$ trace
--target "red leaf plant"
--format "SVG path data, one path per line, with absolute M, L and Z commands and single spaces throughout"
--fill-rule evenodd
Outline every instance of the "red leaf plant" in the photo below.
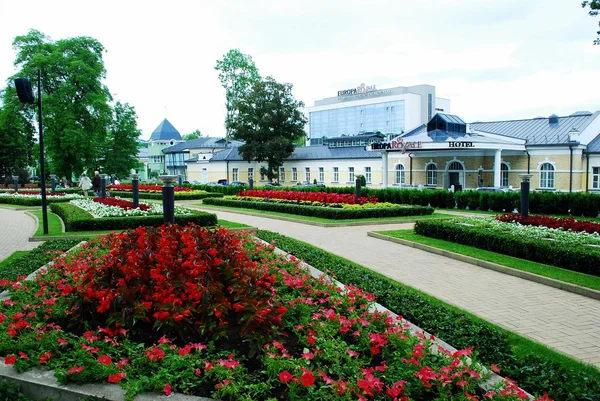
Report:
M 214 339 L 227 337 L 228 325 L 238 325 L 239 335 L 252 344 L 254 340 L 278 336 L 282 315 L 288 310 L 274 299 L 276 292 L 274 288 L 275 276 L 252 260 L 238 235 L 225 229 L 207 230 L 195 225 L 185 226 L 171 225 L 156 228 L 144 227 L 106 237 L 109 252 L 94 261 L 76 258 L 67 264 L 58 262 L 56 267 L 74 278 L 79 299 L 75 309 L 82 319 L 99 325 L 129 330 L 135 332 L 173 335 L 185 341 L 200 333 Z
M 325 204 L 354 204 L 377 203 L 377 199 L 373 196 L 367 197 L 360 197 L 358 203 L 354 194 L 344 194 L 320 192 L 285 191 L 280 190 L 245 190 L 238 193 L 237 197 L 253 197 L 262 198 L 281 199 L 300 202 L 319 202 Z
M 520 214 L 514 213 L 515 214 L 510 213 L 496 216 L 496 220 L 503 222 L 511 222 L 518 223 L 522 225 L 541 226 L 556 229 L 560 228 L 577 232 L 586 232 L 591 234 L 595 232 L 600 233 L 600 224 L 595 222 L 578 220 L 571 218 L 556 218 L 544 215 L 539 216 L 537 215 L 533 215 L 525 217 Z
M 162 185 L 138 185 L 139 191 L 144 192 L 162 192 Z M 108 186 L 109 189 L 117 191 L 132 191 L 132 184 L 124 184 L 116 185 L 112 184 Z M 194 191 L 193 188 L 187 187 L 183 187 L 175 186 L 175 192 L 189 192 Z
M 105 205 L 119 207 L 126 210 L 134 209 L 134 203 L 131 201 L 121 199 L 113 198 L 102 198 L 98 197 L 93 199 L 94 202 Z M 139 203 L 138 208 L 143 211 L 146 211 L 150 209 L 150 205 L 142 203 Z

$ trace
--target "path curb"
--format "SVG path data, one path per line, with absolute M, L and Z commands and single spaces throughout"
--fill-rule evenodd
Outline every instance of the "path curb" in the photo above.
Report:
M 491 262 L 481 260 L 473 257 L 467 256 L 411 241 L 392 237 L 374 232 L 368 232 L 367 235 L 374 238 L 385 240 L 425 251 L 471 264 L 484 268 L 510 275 L 541 284 L 590 298 L 600 300 L 600 291 L 595 290 L 569 283 L 512 268 Z

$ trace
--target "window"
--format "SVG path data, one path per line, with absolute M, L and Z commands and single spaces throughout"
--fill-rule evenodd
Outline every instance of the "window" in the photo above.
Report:
M 405 169 L 403 165 L 402 164 L 398 164 L 395 168 L 395 173 L 396 171 L 395 178 L 395 184 L 400 186 L 405 184 Z
M 280 167 L 279 170 L 279 181 L 285 181 L 285 169 L 284 167 Z
M 311 178 L 310 175 L 310 169 L 309 167 L 305 167 L 305 179 L 307 183 L 310 183 Z
M 333 167 L 333 182 L 339 182 L 339 168 L 337 167 Z
M 355 176 L 354 167 L 350 167 L 349 166 L 348 171 L 349 182 L 353 183 L 355 180 Z
M 509 169 L 507 164 L 503 162 L 502 164 L 501 162 L 501 186 L 504 187 L 508 187 L 509 183 L 508 185 L 509 179 L 508 181 L 509 175 Z
M 238 168 L 233 168 L 232 171 L 232 181 L 239 181 L 239 172 Z
M 253 181 L 254 177 L 253 168 L 248 168 L 248 180 L 252 179 Z
M 317 168 L 319 169 L 319 182 L 324 182 L 324 168 L 322 167 Z
M 593 176 L 592 174 L 593 182 L 592 188 L 595 189 L 600 189 L 600 167 L 593 167 L 592 170 Z
M 552 164 L 548 163 L 543 163 L 540 169 L 540 188 L 554 188 L 554 168 Z
M 371 167 L 365 167 L 365 175 L 366 183 L 369 184 L 372 182 L 372 178 Z
M 297 181 L 297 169 L 298 168 L 294 167 L 292 169 L 292 181 Z
M 426 169 L 427 181 L 427 185 L 436 186 L 437 186 L 437 167 L 433 164 L 429 164 Z

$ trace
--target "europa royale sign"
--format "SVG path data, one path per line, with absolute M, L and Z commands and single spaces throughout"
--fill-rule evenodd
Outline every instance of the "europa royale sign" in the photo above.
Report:
M 338 96 L 338 97 L 352 95 L 360 94 L 364 94 L 375 91 L 377 90 L 376 85 L 373 85 L 367 86 L 363 83 L 358 86 L 358 87 L 350 89 L 341 90 L 337 92 Z
M 404 141 L 404 138 L 399 137 L 390 141 L 377 143 L 374 143 L 366 149 L 370 151 L 380 151 L 385 150 L 406 152 L 412 150 L 441 150 L 451 148 L 451 149 L 466 148 L 476 148 L 475 143 L 471 141 L 460 141 L 438 142 L 407 141 Z

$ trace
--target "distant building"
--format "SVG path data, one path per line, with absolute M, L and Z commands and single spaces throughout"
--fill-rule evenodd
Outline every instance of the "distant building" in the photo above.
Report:
M 146 175 L 149 178 L 157 174 L 159 175 L 166 174 L 167 169 L 165 163 L 165 156 L 162 150 L 172 146 L 183 141 L 178 130 L 165 118 L 153 132 L 148 142 L 148 149 L 147 153 L 148 161 Z

